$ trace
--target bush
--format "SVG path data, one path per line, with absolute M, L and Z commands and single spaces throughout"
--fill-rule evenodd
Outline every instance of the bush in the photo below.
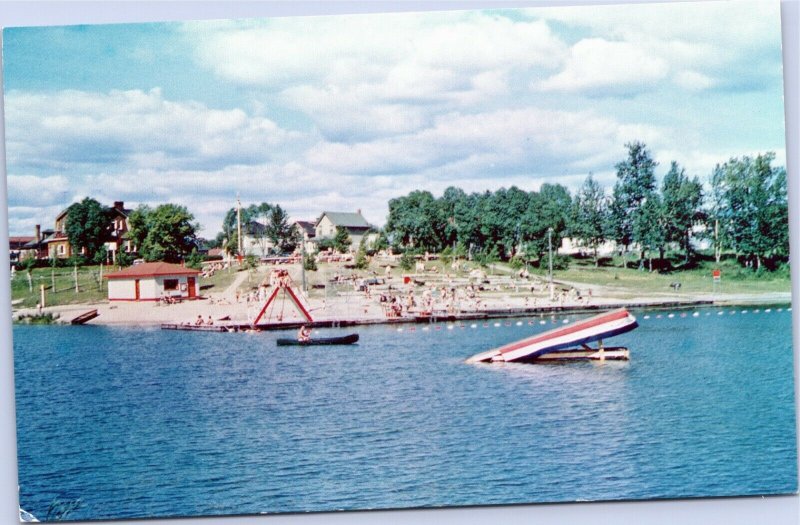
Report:
M 453 259 L 452 251 L 449 246 L 444 248 L 440 253 L 440 259 L 443 265 L 448 266 L 452 263 Z
M 366 255 L 366 251 L 361 247 L 358 251 L 356 255 L 355 263 L 354 264 L 355 268 L 360 269 L 365 269 L 369 267 L 369 262 Z
M 258 266 L 258 258 L 254 255 L 250 254 L 245 256 L 243 263 L 243 268 L 247 270 L 254 269 Z
M 41 314 L 20 315 L 16 321 L 22 324 L 45 325 L 52 324 L 56 323 L 59 318 L 59 315 L 55 315 L 51 313 L 45 313 Z
M 561 270 L 561 271 L 569 269 L 571 258 L 566 255 L 553 255 L 553 269 L 556 270 Z
M 204 258 L 197 250 L 195 247 L 186 259 L 186 266 L 193 269 L 197 269 L 197 270 L 201 269 Z
M 408 252 L 404 252 L 399 261 L 399 265 L 402 270 L 406 271 L 410 271 L 415 265 L 416 261 L 414 257 Z
M 521 269 L 524 265 L 524 261 L 519 257 L 514 256 L 516 257 L 512 257 L 509 261 L 508 264 L 511 269 L 517 270 Z
M 127 267 L 133 265 L 134 258 L 132 254 L 123 251 L 119 251 L 116 255 L 116 262 L 118 266 L 123 267 Z
M 306 254 L 304 257 L 303 264 L 304 270 L 309 271 L 317 271 L 318 269 L 316 262 L 315 256 L 311 254 Z
M 487 267 L 491 264 L 499 260 L 499 256 L 498 252 L 497 247 L 493 247 L 490 251 L 482 250 L 475 255 L 475 261 L 482 267 Z
M 66 260 L 65 266 L 71 267 L 78 266 L 85 266 L 88 262 L 86 257 L 81 254 L 74 254 Z

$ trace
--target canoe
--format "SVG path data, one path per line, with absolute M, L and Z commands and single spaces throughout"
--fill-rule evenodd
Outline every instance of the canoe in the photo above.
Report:
M 276 341 L 278 346 L 302 346 L 325 345 L 347 345 L 356 343 L 359 339 L 359 334 L 350 334 L 345 336 L 325 338 L 315 338 L 308 341 L 299 341 L 296 339 L 280 338 Z

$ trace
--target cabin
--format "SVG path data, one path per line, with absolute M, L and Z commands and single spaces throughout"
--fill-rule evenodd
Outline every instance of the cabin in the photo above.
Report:
M 334 212 L 324 211 L 315 224 L 315 236 L 316 240 L 333 238 L 336 234 L 337 227 L 341 226 L 347 230 L 351 240 L 350 251 L 355 252 L 359 247 L 363 238 L 367 235 L 371 227 L 358 209 L 356 213 L 342 212 Z
M 104 276 L 108 281 L 108 301 L 156 301 L 164 299 L 174 300 L 195 299 L 199 296 L 199 277 L 200 271 L 175 264 L 163 262 L 151 262 L 138 264 Z

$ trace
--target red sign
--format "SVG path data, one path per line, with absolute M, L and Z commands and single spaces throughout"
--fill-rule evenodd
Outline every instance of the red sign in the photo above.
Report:
M 712 271 L 713 280 L 718 281 L 721 279 L 721 271 L 718 269 L 716 269 Z

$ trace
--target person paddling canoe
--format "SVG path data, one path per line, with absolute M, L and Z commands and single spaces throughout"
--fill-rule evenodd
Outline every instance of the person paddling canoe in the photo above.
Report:
M 305 342 L 310 341 L 311 337 L 311 329 L 309 325 L 304 325 L 298 330 L 297 338 L 299 342 Z

